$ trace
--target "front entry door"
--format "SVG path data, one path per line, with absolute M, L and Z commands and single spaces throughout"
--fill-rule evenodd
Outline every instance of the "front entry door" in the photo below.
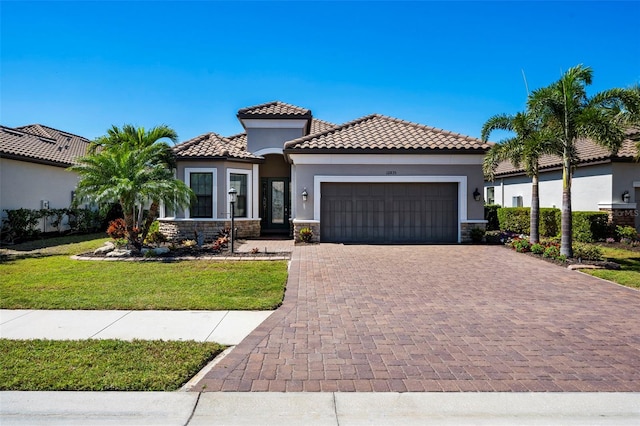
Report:
M 262 189 L 262 210 L 261 214 L 262 218 L 262 230 L 266 232 L 289 232 L 290 228 L 289 218 L 290 216 L 290 178 L 263 178 L 261 187 Z

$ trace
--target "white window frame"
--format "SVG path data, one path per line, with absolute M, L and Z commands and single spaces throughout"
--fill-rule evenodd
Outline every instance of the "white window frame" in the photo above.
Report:
M 243 174 L 247 176 L 247 196 L 246 203 L 247 201 L 246 212 L 247 213 L 246 217 L 236 218 L 237 219 L 252 219 L 254 214 L 253 209 L 253 202 L 254 198 L 253 193 L 253 170 L 249 169 L 245 169 L 227 168 L 227 175 L 226 184 L 227 194 L 231 187 L 230 180 L 231 174 Z
M 193 218 L 198 220 L 217 219 L 217 209 L 218 205 L 217 194 L 217 168 L 184 168 L 184 181 L 187 186 L 191 189 L 191 173 L 212 173 L 212 200 L 213 204 L 212 209 L 212 218 Z M 190 213 L 190 207 L 185 208 L 185 218 L 191 218 Z

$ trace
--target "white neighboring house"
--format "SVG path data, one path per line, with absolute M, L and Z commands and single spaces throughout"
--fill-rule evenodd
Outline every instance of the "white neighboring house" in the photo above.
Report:
M 84 137 L 38 124 L 13 128 L 0 125 L 0 214 L 6 218 L 6 210 L 23 208 L 35 210 L 46 208 L 68 208 L 72 201 L 73 193 L 78 181 L 78 175 L 65 169 L 75 163 L 76 158 L 85 155 L 90 141 Z M 43 222 L 41 231 L 52 231 L 46 226 Z
M 640 232 L 640 216 L 638 208 L 640 201 L 640 164 L 636 160 L 636 144 L 640 137 L 640 131 L 636 129 L 627 132 L 627 137 L 617 155 L 612 155 L 605 149 L 589 140 L 580 140 L 577 144 L 578 161 L 573 174 L 572 185 L 572 211 L 605 211 L 609 213 L 610 221 L 616 225 L 633 226 Z M 488 204 L 497 204 L 507 207 L 531 207 L 531 178 L 527 176 L 522 169 L 516 169 L 508 162 L 502 162 L 497 169 L 494 182 L 485 182 L 485 199 Z M 554 156 L 544 156 L 541 160 L 539 186 L 540 206 L 562 208 L 562 181 L 561 158 Z

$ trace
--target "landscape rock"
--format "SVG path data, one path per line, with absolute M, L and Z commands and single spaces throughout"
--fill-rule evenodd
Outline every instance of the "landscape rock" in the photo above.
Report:
M 112 242 L 108 241 L 101 247 L 100 247 L 94 251 L 94 254 L 106 254 L 111 252 L 115 249 L 115 245 Z
M 106 254 L 106 257 L 130 257 L 132 254 L 132 250 L 124 249 L 114 249 L 114 250 Z

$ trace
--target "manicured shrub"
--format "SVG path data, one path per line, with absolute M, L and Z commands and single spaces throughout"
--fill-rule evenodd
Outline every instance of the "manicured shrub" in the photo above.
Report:
M 477 227 L 475 227 L 470 230 L 470 234 L 472 242 L 475 243 L 481 243 L 485 235 L 485 230 L 481 228 Z
M 5 209 L 7 216 L 2 223 L 2 239 L 11 242 L 17 242 L 27 238 L 32 238 L 38 236 L 41 231 L 38 227 L 42 215 L 41 211 L 21 208 L 19 209 L 9 210 Z
M 632 241 L 637 240 L 639 236 L 635 228 L 631 226 L 617 226 L 615 232 L 618 238 L 622 241 L 622 239 L 627 239 Z
M 553 245 L 551 245 L 545 249 L 544 254 L 543 252 L 543 257 L 551 259 L 559 260 L 564 261 L 566 260 L 566 256 L 560 254 L 560 250 L 557 246 Z
M 511 244 L 514 249 L 518 252 L 522 253 L 529 252 L 531 249 L 531 245 L 528 240 L 524 239 L 514 239 Z
M 554 208 L 540 208 L 539 228 L 539 232 L 541 237 L 554 237 L 560 234 L 560 209 Z
M 573 252 L 574 258 L 578 259 L 587 260 L 598 261 L 603 260 L 603 254 L 601 248 L 597 246 L 589 244 L 577 243 L 573 245 Z
M 545 246 L 539 243 L 538 243 L 531 245 L 531 252 L 535 254 L 542 255 L 544 252 L 546 248 Z
M 530 208 L 520 207 L 504 207 L 498 208 L 497 212 L 500 230 L 509 231 L 520 234 L 529 234 L 530 228 Z
M 497 210 L 502 207 L 497 204 L 484 205 L 484 216 L 487 221 L 486 231 L 495 231 L 500 229 L 500 227 Z
M 577 242 L 587 243 L 605 239 L 608 235 L 608 214 L 605 212 L 587 212 L 580 211 L 576 212 L 573 212 L 573 239 Z

